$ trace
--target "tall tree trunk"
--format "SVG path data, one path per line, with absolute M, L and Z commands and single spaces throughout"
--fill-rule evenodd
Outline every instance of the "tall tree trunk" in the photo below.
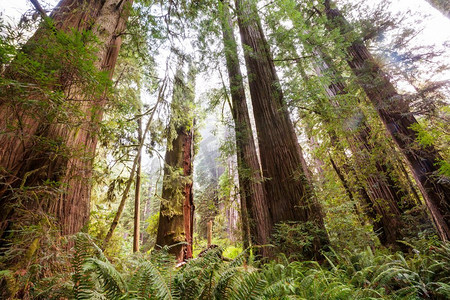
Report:
M 331 131 L 330 136 L 332 144 L 344 159 L 342 166 L 344 173 L 351 177 L 355 178 L 356 182 L 356 186 L 351 188 L 351 192 L 357 194 L 365 215 L 366 215 L 373 225 L 373 230 L 378 236 L 381 243 L 387 246 L 396 246 L 396 242 L 400 237 L 401 221 L 398 208 L 395 201 L 391 199 L 390 195 L 387 191 L 388 196 L 385 201 L 385 191 L 389 189 L 378 175 L 367 176 L 363 174 L 364 181 L 356 170 L 349 162 L 350 161 L 346 154 L 344 149 L 338 144 L 338 139 L 336 134 Z M 343 174 L 337 166 L 333 159 L 331 162 L 342 183 L 346 182 Z M 354 148 L 352 151 L 357 156 L 358 150 Z M 362 166 L 363 162 L 359 161 L 357 165 Z M 366 161 L 369 159 L 366 155 L 365 157 Z M 390 206 L 394 207 L 391 212 Z
M 350 138 L 350 144 L 352 148 L 353 156 L 361 159 L 356 161 L 357 163 L 355 167 L 351 167 L 347 156 L 344 149 L 339 143 L 339 139 L 337 133 L 333 130 L 327 129 L 332 146 L 336 149 L 345 160 L 342 168 L 348 176 L 356 178 L 356 191 L 350 187 L 341 170 L 337 165 L 334 159 L 330 156 L 330 160 L 333 167 L 351 200 L 353 199 L 353 193 L 357 194 L 363 208 L 364 212 L 372 222 L 374 231 L 378 236 L 382 244 L 388 246 L 397 246 L 397 240 L 401 238 L 401 212 L 398 204 L 402 202 L 403 192 L 392 181 L 387 182 L 382 174 L 387 174 L 387 168 L 379 158 L 375 164 L 378 170 L 377 174 L 368 174 L 358 175 L 356 170 L 361 171 L 366 168 L 365 164 L 370 161 L 370 156 L 375 154 L 368 140 L 369 126 L 364 120 L 358 129 Z M 338 108 L 342 105 L 337 97 L 346 93 L 347 88 L 345 83 L 333 66 L 331 59 L 320 49 L 318 45 L 315 46 L 310 37 L 307 42 L 313 46 L 313 51 L 317 60 L 313 67 L 318 77 L 323 77 L 327 75 L 331 77 L 331 82 L 322 84 L 331 106 Z M 325 110 L 321 117 L 326 126 L 330 125 L 331 121 L 335 116 L 327 115 Z M 299 64 L 299 70 L 303 78 L 307 81 L 308 77 L 303 66 Z M 291 55 L 297 56 L 292 44 L 290 48 Z M 364 180 L 360 180 L 361 176 Z
M 140 232 L 140 211 L 141 189 L 141 153 L 138 154 L 138 159 L 136 173 L 135 187 L 134 218 L 133 246 L 133 252 L 139 252 Z M 138 121 L 138 140 L 139 146 L 142 142 L 142 116 Z M 138 150 L 142 151 L 141 149 Z
M 171 149 L 166 151 L 165 159 L 164 178 L 159 222 L 158 226 L 156 244 L 159 246 L 169 246 L 171 247 L 169 252 L 175 255 L 178 261 L 181 261 L 188 257 L 188 253 L 192 256 L 192 244 L 184 245 L 183 242 L 192 243 L 192 226 L 191 219 L 193 222 L 192 186 L 192 182 L 189 176 L 185 176 L 189 162 L 188 158 L 192 157 L 191 151 L 192 139 L 192 131 L 187 131 L 184 127 L 177 129 L 177 136 L 171 143 Z M 188 237 L 191 240 L 187 241 Z
M 349 142 L 356 164 L 355 169 L 363 173 L 362 177 L 365 178 L 366 190 L 368 192 L 370 203 L 365 204 L 369 206 L 365 211 L 371 215 L 375 215 L 374 223 L 374 227 L 382 244 L 388 246 L 392 246 L 403 245 L 396 242 L 403 237 L 401 230 L 403 227 L 401 214 L 412 206 L 408 205 L 407 195 L 391 178 L 390 171 L 385 161 L 386 157 L 380 157 L 375 148 L 371 144 L 369 140 L 371 129 L 365 118 L 364 114 L 360 113 L 363 118 L 355 132 L 349 138 Z M 319 60 L 315 68 L 317 75 L 321 77 L 326 74 L 331 77 L 331 83 L 324 88 L 329 98 L 330 104 L 335 107 L 342 106 L 337 97 L 340 95 L 346 94 L 347 86 L 333 65 L 331 58 L 319 49 L 315 48 L 315 53 Z M 376 168 L 376 172 L 369 170 L 369 174 L 363 170 L 372 167 L 367 165 L 375 157 L 374 167 Z M 337 137 L 334 132 L 333 142 L 337 144 Z M 348 128 L 349 132 L 356 129 Z M 367 198 L 362 198 L 363 201 L 367 201 Z
M 260 165 L 258 160 L 245 94 L 243 79 L 239 64 L 236 41 L 233 31 L 233 27 L 229 11 L 228 2 L 219 3 L 223 13 L 221 22 L 224 46 L 232 101 L 231 108 L 235 126 L 235 135 L 237 154 L 237 158 L 239 181 L 239 190 L 241 202 L 241 212 L 244 236 L 244 248 L 248 247 L 245 242 L 248 229 L 249 228 L 253 243 L 257 245 L 264 245 L 269 243 L 269 238 L 272 228 L 271 218 L 269 214 L 269 205 L 266 196 L 263 183 Z M 260 253 L 266 258 L 270 253 L 269 248 L 263 247 Z
M 434 222 L 440 237 L 443 241 L 448 241 L 450 237 L 450 187 L 447 180 L 442 179 L 438 173 L 438 165 L 441 160 L 439 153 L 433 146 L 423 146 L 416 141 L 416 133 L 412 128 L 418 122 L 409 110 L 408 105 L 398 93 L 386 74 L 382 71 L 365 45 L 359 40 L 355 40 L 347 49 L 348 55 L 347 62 L 356 76 L 359 83 L 376 109 L 387 130 L 406 158 Z M 338 28 L 345 37 L 352 30 L 351 26 L 347 23 L 339 10 L 330 8 L 330 0 L 324 0 L 326 12 L 331 28 Z
M 23 208 L 33 211 L 40 211 L 54 216 L 62 234 L 72 234 L 81 230 L 88 220 L 92 169 L 92 164 L 97 142 L 98 125 L 102 118 L 106 99 L 102 92 L 95 94 L 88 94 L 81 86 L 77 86 L 77 74 L 71 74 L 71 69 L 62 67 L 54 72 L 55 82 L 60 82 L 55 87 L 55 92 L 62 92 L 66 105 L 75 107 L 81 118 L 73 117 L 69 111 L 68 122 L 60 122 L 61 106 L 54 107 L 48 95 L 36 93 L 30 83 L 34 82 L 32 75 L 24 76 L 20 65 L 13 62 L 5 73 L 7 77 L 31 87 L 27 97 L 32 104 L 28 106 L 14 98 L 14 94 L 3 93 L 0 102 L 0 192 L 0 210 L 1 214 L 0 235 L 4 237 L 6 231 L 17 219 L 17 211 L 15 205 L 22 200 Z M 98 40 L 99 46 L 95 56 L 95 65 L 98 70 L 105 71 L 111 79 L 122 40 L 121 35 L 125 28 L 128 12 L 133 0 L 62 0 L 51 15 L 55 25 L 51 28 L 42 26 L 23 48 L 22 54 L 42 64 L 46 64 L 46 56 L 36 57 L 44 49 L 52 49 L 52 43 L 61 42 L 56 39 L 59 30 L 66 32 L 73 30 L 80 32 L 91 32 Z M 25 191 L 33 189 L 37 197 L 17 200 L 18 195 L 27 195 Z M 48 185 L 49 182 L 56 184 L 57 188 Z M 107 85 L 98 87 L 101 92 Z
M 174 79 L 173 97 L 171 108 L 171 116 L 170 127 L 176 131 L 175 138 L 169 135 L 165 160 L 163 187 L 156 243 L 159 246 L 170 246 L 169 252 L 175 255 L 178 262 L 192 257 L 193 225 L 194 209 L 192 187 L 192 165 L 194 145 L 194 126 L 195 124 L 190 106 L 192 105 L 194 98 L 194 88 L 193 83 L 195 79 L 193 76 L 189 76 L 188 83 L 184 83 L 184 78 L 180 68 Z
M 184 259 L 192 258 L 193 254 L 193 236 L 194 214 L 194 208 L 193 185 L 192 181 L 185 183 L 185 194 L 183 206 L 183 214 L 185 238 L 186 246 L 184 255 Z M 183 175 L 187 178 L 192 178 L 193 172 L 192 168 L 194 152 L 194 134 L 193 134 L 195 123 L 195 119 L 192 125 L 193 125 L 186 139 L 184 144 L 183 155 Z
M 357 165 L 360 166 L 360 170 L 363 174 L 363 178 L 365 178 L 366 186 L 371 204 L 365 204 L 375 211 L 373 222 L 382 226 L 374 226 L 374 229 L 378 229 L 377 232 L 380 242 L 386 246 L 397 246 L 397 241 L 403 238 L 401 231 L 403 227 L 401 216 L 403 211 L 400 207 L 403 193 L 396 185 L 390 185 L 385 178 L 390 176 L 387 172 L 386 166 L 379 162 L 375 162 L 376 173 L 369 169 L 369 175 L 364 169 L 364 164 L 370 163 L 371 155 L 377 155 L 372 152 L 372 148 L 368 141 L 367 131 L 367 127 L 358 130 L 358 133 L 351 139 L 350 143 Z
M 283 99 L 283 95 L 273 62 L 268 44 L 265 38 L 256 9 L 252 1 L 244 0 L 236 0 L 236 7 L 238 15 L 238 20 L 248 73 L 250 90 L 254 112 L 260 150 L 261 162 L 269 204 L 269 210 L 273 224 L 288 221 L 311 222 L 322 232 L 314 237 L 314 248 L 309 255 L 318 257 L 320 249 L 329 243 L 324 225 L 321 207 L 314 197 L 302 166 L 301 152 L 287 108 Z

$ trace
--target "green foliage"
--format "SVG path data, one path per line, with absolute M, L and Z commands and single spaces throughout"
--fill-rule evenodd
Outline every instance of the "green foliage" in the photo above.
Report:
M 275 232 L 272 236 L 272 242 L 275 246 L 276 252 L 283 253 L 293 260 L 302 260 L 306 258 L 314 257 L 314 252 L 318 250 L 314 248 L 314 239 L 321 236 L 324 236 L 325 233 L 311 222 L 283 222 L 275 225 Z
M 32 111 L 32 115 L 39 117 L 48 122 L 61 123 L 66 123 L 76 126 L 80 125 L 88 112 L 82 110 L 78 102 L 83 99 L 88 100 L 100 97 L 111 84 L 106 73 L 98 71 L 94 63 L 96 59 L 95 55 L 99 46 L 95 37 L 90 31 L 72 31 L 66 32 L 52 30 L 53 26 L 50 20 L 46 20 L 39 30 L 36 37 L 31 38 L 14 57 L 8 56 L 11 60 L 1 61 L 4 65 L 8 64 L 7 77 L 1 77 L 0 84 L 2 88 L 1 97 L 10 97 L 9 101 L 13 100 L 16 104 L 21 103 L 26 111 Z M 70 86 L 76 81 L 80 92 L 76 96 L 71 94 Z M 1 45 L 4 50 L 12 45 Z
M 401 253 L 390 254 L 373 252 L 370 248 L 357 252 L 344 251 L 340 253 L 333 251 L 326 253 L 326 261 L 322 265 L 313 261 L 289 261 L 283 254 L 276 260 L 269 261 L 257 268 L 245 263 L 245 251 L 238 255 L 234 260 L 227 262 L 222 259 L 222 249 L 212 248 L 199 258 L 193 259 L 178 267 L 167 252 L 168 248 L 152 253 L 150 257 L 136 256 L 128 259 L 126 263 L 129 267 L 120 272 L 117 265 L 112 265 L 88 236 L 81 234 L 77 236 L 74 259 L 73 287 L 75 299 L 248 299 L 444 299 L 450 295 L 450 248 L 448 244 L 440 245 L 424 240 L 411 246 L 413 252 L 407 256 Z M 5 278 L 12 275 L 8 272 L 2 271 L 1 276 Z
M 158 213 L 149 217 L 146 221 L 147 225 L 148 224 L 146 228 L 146 232 L 152 236 L 156 236 L 157 232 L 158 225 L 159 221 L 159 213 Z
M 440 108 L 436 113 L 438 115 L 436 119 L 429 120 L 425 119 L 421 119 L 421 123 L 417 123 L 410 129 L 416 130 L 417 138 L 418 142 L 422 145 L 426 147 L 432 146 L 436 147 L 441 150 L 441 154 L 444 158 L 438 162 L 439 166 L 439 173 L 434 175 L 442 175 L 448 178 L 450 177 L 450 165 L 449 161 L 450 155 L 450 149 L 448 146 L 450 143 L 450 136 L 447 129 L 448 125 L 448 119 L 450 115 L 450 108 L 448 105 Z
M 230 246 L 229 246 L 225 248 L 223 252 L 223 256 L 230 259 L 234 259 L 238 257 L 240 253 L 242 253 L 243 250 L 242 247 Z
M 0 298 L 4 299 L 15 298 L 29 298 L 40 297 L 45 298 L 50 294 L 66 295 L 71 291 L 72 287 L 69 281 L 70 277 L 70 259 L 67 253 L 63 251 L 67 245 L 67 239 L 58 235 L 59 231 L 53 220 L 44 214 L 30 211 L 24 210 L 20 220 L 20 225 L 3 240 L 2 249 L 2 254 L 0 258 Z M 58 290 L 58 293 L 54 292 L 54 289 Z

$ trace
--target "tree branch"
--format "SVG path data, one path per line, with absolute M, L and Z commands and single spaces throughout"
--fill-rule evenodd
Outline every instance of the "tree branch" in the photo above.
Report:
M 49 18 L 47 14 L 38 1 L 39 0 L 29 0 L 35 8 L 41 15 L 44 19 L 47 18 Z

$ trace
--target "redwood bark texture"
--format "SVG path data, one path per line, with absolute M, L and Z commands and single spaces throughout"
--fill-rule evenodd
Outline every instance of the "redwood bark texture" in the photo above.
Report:
M 248 74 L 250 90 L 254 112 L 259 144 L 261 163 L 269 205 L 269 211 L 273 224 L 288 221 L 311 222 L 324 232 L 321 236 L 315 236 L 313 254 L 318 256 L 318 250 L 328 244 L 328 238 L 325 230 L 321 208 L 318 202 L 312 195 L 312 191 L 302 166 L 301 150 L 283 98 L 283 95 L 273 62 L 268 44 L 265 38 L 256 9 L 252 1 L 242 0 L 236 0 L 236 7 L 238 15 L 238 21 Z
M 66 77 L 70 70 L 59 70 L 55 74 L 61 84 L 54 88 L 64 93 L 65 100 L 75 106 L 83 116 L 83 120 L 77 124 L 52 122 L 51 115 L 61 113 L 59 110 L 38 112 L 39 105 L 44 105 L 49 100 L 43 95 L 30 93 L 29 97 L 39 104 L 35 107 L 26 107 L 12 97 L 2 97 L 0 101 L 0 189 L 1 235 L 4 236 L 5 232 L 16 219 L 16 202 L 15 195 L 18 190 L 34 190 L 39 196 L 40 200 L 28 199 L 22 203 L 24 209 L 43 212 L 54 216 L 63 234 L 72 234 L 81 230 L 88 220 L 93 159 L 97 142 L 98 123 L 102 120 L 103 110 L 107 100 L 103 96 L 87 97 L 85 92 L 78 88 L 76 82 L 67 81 Z M 71 31 L 91 31 L 98 39 L 99 44 L 95 64 L 98 70 L 107 72 L 111 79 L 121 44 L 121 34 L 125 29 L 129 9 L 132 4 L 132 0 L 62 0 L 50 16 L 56 24 L 53 29 L 41 27 L 24 47 L 22 51 L 38 62 L 45 64 L 45 58 L 33 57 L 35 47 L 49 47 L 40 41 L 43 36 L 53 34 L 54 30 Z M 33 79 L 22 76 L 19 69 L 15 69 L 14 61 L 5 74 L 10 78 L 26 83 L 33 83 Z M 48 192 L 42 186 L 49 181 L 59 183 L 59 189 Z
M 359 83 L 376 109 L 387 130 L 396 143 L 408 162 L 414 177 L 424 198 L 425 202 L 434 222 L 440 237 L 443 241 L 448 241 L 450 237 L 450 187 L 448 183 L 448 178 L 442 178 L 438 173 L 438 164 L 441 158 L 437 150 L 433 146 L 426 147 L 418 143 L 416 139 L 416 133 L 411 127 L 417 124 L 417 120 L 409 110 L 408 105 L 398 93 L 386 74 L 382 71 L 365 45 L 357 39 L 347 48 L 347 62 L 356 76 Z M 352 29 L 338 10 L 330 8 L 330 1 L 325 0 L 326 15 L 330 21 L 330 27 L 339 29 L 344 36 Z
M 185 182 L 190 177 L 192 170 L 192 132 L 188 131 L 184 128 L 177 129 L 177 137 L 172 141 L 171 150 L 166 151 L 165 160 L 166 166 L 164 172 L 164 178 L 161 205 L 156 244 L 161 247 L 166 246 L 171 246 L 169 253 L 174 254 L 179 262 L 192 257 L 192 244 L 193 214 L 194 210 L 192 188 L 192 181 Z M 176 170 L 181 171 L 183 176 L 187 178 L 173 180 L 173 174 Z M 186 241 L 187 245 L 183 244 Z
M 195 208 L 194 205 L 193 189 L 193 185 L 192 181 L 185 184 L 185 189 L 184 194 L 185 194 L 183 206 L 183 217 L 186 246 L 184 255 L 184 259 L 192 258 L 193 254 L 193 235 L 194 213 Z M 184 147 L 183 152 L 183 175 L 187 178 L 192 178 L 193 172 L 192 168 L 193 164 L 194 146 L 193 128 L 192 127 L 185 139 Z
M 192 84 L 196 78 L 190 75 L 188 79 L 188 85 L 184 81 L 182 72 L 180 68 L 175 77 L 171 110 L 171 126 L 176 132 L 171 142 L 172 134 L 169 134 L 167 151 L 165 157 L 164 179 L 156 244 L 161 247 L 166 246 L 170 247 L 169 253 L 173 254 L 179 262 L 193 257 L 192 256 L 193 228 L 194 221 L 193 184 L 192 179 L 193 169 L 192 165 L 194 154 L 194 120 L 190 109 L 194 96 L 194 88 Z
M 257 155 L 246 99 L 243 78 L 240 68 L 236 40 L 234 35 L 232 22 L 229 13 L 228 2 L 224 1 L 223 6 L 221 3 L 223 13 L 222 18 L 222 27 L 223 39 L 232 103 L 231 107 L 235 128 L 235 134 L 239 180 L 239 188 L 241 203 L 241 211 L 245 244 L 246 229 L 245 228 L 249 226 L 252 243 L 256 245 L 264 245 L 269 244 L 269 239 L 272 228 L 271 218 L 269 212 L 269 205 L 264 188 L 260 166 Z M 270 249 L 264 246 L 260 252 L 264 258 L 270 255 Z
M 363 197 L 362 200 L 365 207 L 365 212 L 372 218 L 374 225 L 374 229 L 383 245 L 390 246 L 395 246 L 402 237 L 401 231 L 402 227 L 401 215 L 404 210 L 401 209 L 401 205 L 406 194 L 390 178 L 390 174 L 388 168 L 380 158 L 376 159 L 375 166 L 377 172 L 368 174 L 364 170 L 373 157 L 377 157 L 377 153 L 369 141 L 370 128 L 362 115 L 363 119 L 357 129 L 348 128 L 348 130 L 356 130 L 349 138 L 349 144 L 356 162 L 356 168 L 363 173 L 363 178 L 365 178 L 365 189 L 369 198 Z M 331 105 L 338 107 L 341 105 L 335 96 L 345 94 L 347 89 L 346 85 L 340 78 L 334 68 L 330 66 L 331 62 L 330 58 L 320 51 L 315 51 L 322 60 L 317 65 L 316 72 L 319 77 L 326 73 L 332 77 L 332 82 L 325 89 L 330 100 Z M 334 137 L 334 143 L 336 144 L 336 137 Z

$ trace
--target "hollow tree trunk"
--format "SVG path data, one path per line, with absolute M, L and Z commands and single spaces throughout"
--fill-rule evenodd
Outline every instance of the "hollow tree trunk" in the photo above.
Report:
M 271 219 L 269 213 L 269 207 L 264 188 L 261 171 L 254 140 L 251 125 L 246 99 L 243 78 L 240 68 L 236 42 L 233 31 L 233 26 L 229 13 L 228 2 L 224 1 L 223 3 L 219 3 L 223 13 L 221 22 L 225 51 L 231 96 L 232 103 L 231 108 L 235 126 L 235 138 L 236 142 L 239 183 L 239 190 L 241 202 L 241 211 L 244 236 L 244 248 L 249 245 L 245 245 L 246 228 L 249 226 L 252 242 L 257 245 L 264 245 L 269 243 L 269 238 L 272 227 Z M 265 247 L 261 249 L 261 254 L 265 257 L 269 255 L 269 248 Z
M 88 220 L 92 169 L 92 164 L 96 148 L 99 123 L 102 119 L 103 109 L 106 103 L 104 92 L 106 85 L 97 87 L 100 92 L 91 94 L 78 85 L 79 74 L 72 74 L 71 69 L 62 67 L 54 72 L 55 80 L 54 93 L 61 92 L 64 97 L 64 105 L 75 107 L 74 112 L 69 111 L 65 122 L 57 121 L 61 112 L 61 106 L 50 101 L 47 94 L 41 93 L 33 87 L 33 74 L 24 75 L 20 66 L 14 60 L 5 73 L 6 77 L 20 82 L 28 88 L 25 101 L 14 98 L 14 89 L 7 89 L 0 99 L 0 210 L 1 214 L 0 235 L 4 236 L 5 232 L 18 219 L 16 205 L 20 201 L 24 209 L 54 215 L 62 234 L 72 234 L 81 230 Z M 47 64 L 46 56 L 39 57 L 44 49 L 52 50 L 52 43 L 60 43 L 55 37 L 59 29 L 67 33 L 73 30 L 80 32 L 91 32 L 98 40 L 98 48 L 93 58 L 96 69 L 106 72 L 111 79 L 122 40 L 120 35 L 125 29 L 128 12 L 133 0 L 62 0 L 51 14 L 55 26 L 51 28 L 42 26 L 22 49 L 22 53 L 38 63 Z M 35 197 L 26 198 L 30 190 L 34 190 Z
M 438 165 L 441 159 L 437 150 L 432 146 L 423 146 L 416 141 L 416 132 L 411 128 L 418 123 L 410 111 L 407 104 L 398 93 L 386 74 L 380 68 L 363 42 L 357 40 L 352 42 L 347 49 L 347 62 L 355 75 L 359 83 L 376 109 L 387 130 L 407 160 L 437 229 L 440 238 L 444 241 L 450 240 L 450 187 L 447 179 L 442 179 L 438 172 Z M 331 9 L 329 0 L 325 0 L 326 15 L 330 22 L 330 27 L 339 29 L 344 36 L 353 29 L 347 22 L 338 9 Z
M 286 106 L 268 45 L 261 27 L 260 21 L 257 14 L 256 7 L 246 0 L 236 0 L 236 7 L 238 15 L 238 20 L 248 73 L 250 90 L 254 112 L 260 150 L 261 162 L 269 204 L 269 210 L 273 224 L 288 221 L 311 222 L 323 232 L 315 236 L 312 256 L 318 255 L 318 250 L 328 244 L 328 239 L 324 225 L 321 207 L 314 197 L 302 166 L 302 159 L 299 145 Z

